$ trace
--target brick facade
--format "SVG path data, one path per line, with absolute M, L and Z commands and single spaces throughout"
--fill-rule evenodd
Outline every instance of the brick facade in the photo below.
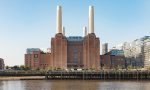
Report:
M 101 67 L 106 69 L 110 69 L 121 68 L 119 69 L 124 68 L 125 68 L 125 63 L 126 65 L 125 58 L 124 56 L 117 56 L 108 54 L 106 55 L 100 55 L 100 60 L 101 58 L 100 63 L 101 61 Z
M 100 61 L 99 63 L 100 57 L 99 58 L 100 52 L 100 43 L 99 38 L 96 37 L 94 33 L 92 34 L 87 34 L 89 35 L 85 36 L 84 41 L 83 49 L 84 47 L 83 51 L 84 51 L 83 55 L 84 54 L 83 58 L 84 57 L 83 61 L 84 63 L 84 68 L 89 69 L 99 69 L 100 67 L 99 68 L 100 64 Z
M 57 68 L 62 69 L 67 69 L 67 41 L 66 37 L 65 37 L 60 33 L 59 33 L 55 35 L 55 38 L 52 38 L 51 41 L 51 52 L 52 66 L 53 69 L 59 69 Z
M 68 38 L 59 33 L 55 35 L 55 38 L 52 38 L 51 41 L 51 52 L 52 56 L 51 58 L 53 62 L 53 66 L 52 67 L 56 69 L 59 68 L 63 69 L 72 68 L 76 68 L 93 69 L 99 69 L 100 67 L 100 61 L 99 63 L 100 57 L 99 58 L 100 52 L 100 43 L 99 38 L 96 37 L 94 33 L 92 34 L 88 34 L 87 36 L 83 37 L 71 37 L 71 38 L 67 39 Z M 72 40 L 70 39 L 72 38 Z
M 25 54 L 25 66 L 30 68 L 33 69 L 39 69 L 37 68 L 41 69 L 52 68 L 50 67 L 51 65 L 51 54 L 49 53 L 44 53 L 40 51 L 32 51 L 34 52 Z
M 100 67 L 100 61 L 99 63 L 100 57 L 99 58 L 100 52 L 100 43 L 99 38 L 96 37 L 94 33 L 92 34 L 88 34 L 87 36 L 83 37 L 72 37 L 74 36 L 68 37 L 62 35 L 64 34 L 58 33 L 54 36 L 56 37 L 51 38 L 51 53 L 44 53 L 41 51 L 34 51 L 31 53 L 29 53 L 25 54 L 25 66 L 29 67 L 33 69 L 41 68 L 43 69 L 47 68 L 54 69 L 69 69 L 71 68 L 76 69 L 80 68 L 85 69 L 99 69 Z
M 56 18 L 57 16 L 56 23 L 57 32 L 55 36 L 56 37 L 51 38 L 51 52 L 50 54 L 46 54 L 44 55 L 39 52 L 33 52 L 32 54 L 26 54 L 25 57 L 25 62 L 26 66 L 33 68 L 35 68 L 42 67 L 40 66 L 41 64 L 44 69 L 46 67 L 50 67 L 53 69 L 67 69 L 71 68 L 75 69 L 79 68 L 86 69 L 96 69 L 94 70 L 100 69 L 100 56 L 99 58 L 100 52 L 100 42 L 99 40 L 94 33 L 94 8 L 93 6 L 89 6 L 89 32 L 88 36 L 86 33 L 84 37 L 78 36 L 77 38 L 76 36 L 66 37 L 64 33 L 64 29 L 62 32 L 62 10 L 61 6 L 57 6 L 57 13 Z M 36 54 L 39 56 L 35 58 L 34 55 Z M 62 33 L 63 31 L 63 35 Z M 38 49 L 36 50 L 38 51 Z M 47 59 L 49 60 L 46 60 Z

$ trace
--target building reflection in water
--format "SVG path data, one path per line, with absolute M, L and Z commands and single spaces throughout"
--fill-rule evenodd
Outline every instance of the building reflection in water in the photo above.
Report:
M 87 81 L 84 81 L 80 80 L 82 81 L 76 80 L 75 81 L 71 80 L 63 81 L 65 80 L 60 81 L 62 80 L 50 81 L 46 81 L 42 80 L 44 81 L 40 81 L 34 80 L 36 81 L 29 81 L 25 83 L 25 90 L 97 90 L 98 85 L 96 85 L 98 84 L 94 82 L 96 81 L 89 81 L 91 82 Z
M 51 86 L 51 89 L 54 90 L 99 90 L 97 89 L 98 87 L 98 83 L 97 83 L 94 81 L 84 81 L 80 80 L 82 81 L 76 81 L 78 80 L 73 81 L 69 80 L 70 81 L 54 81 Z
M 0 90 L 25 90 L 24 86 L 25 84 L 25 82 L 23 81 L 19 81 L 15 80 L 17 81 L 13 80 L 8 80 L 4 81 L 0 81 Z
M 98 81 L 91 80 L 87 81 L 89 80 L 20 80 L 16 81 L 18 80 L 15 80 L 11 81 L 0 81 L 0 90 L 150 90 L 149 87 L 150 89 L 150 81 L 108 81 L 96 80 Z

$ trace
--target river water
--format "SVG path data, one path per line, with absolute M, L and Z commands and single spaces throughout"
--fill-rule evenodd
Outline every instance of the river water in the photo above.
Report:
M 95 80 L 97 81 L 89 80 L 90 81 L 84 80 L 86 81 L 82 80 L 65 80 L 67 81 L 63 80 L 11 80 L 13 81 L 10 80 L 6 81 L 0 81 L 0 90 L 150 90 L 150 81 L 101 81 Z

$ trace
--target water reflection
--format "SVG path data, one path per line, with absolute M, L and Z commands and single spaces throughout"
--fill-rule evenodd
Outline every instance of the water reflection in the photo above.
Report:
M 59 82 L 55 81 L 51 84 L 51 89 L 54 90 L 97 90 L 98 86 L 98 82 L 97 84 L 96 81 L 78 81 L 74 80 L 76 81 L 57 81 Z
M 26 80 L 22 81 L 18 80 L 19 81 L 0 81 L 0 90 L 150 90 L 149 87 L 150 89 L 150 81 L 100 81 L 96 80 L 98 81 L 94 81 L 90 80 L 92 81 L 75 80 L 66 80 L 68 81 L 61 80 L 63 81 L 59 80 L 52 81 L 50 80 Z
M 26 90 L 22 88 L 22 86 L 23 88 L 25 84 L 23 83 L 25 82 L 19 81 L 0 81 L 1 86 L 0 84 L 0 90 Z
M 73 80 L 61 81 L 58 80 L 54 81 L 26 81 L 26 82 L 25 86 L 26 84 L 25 88 L 24 86 L 25 90 L 31 90 L 29 89 L 36 90 L 90 90 L 94 89 L 92 90 L 97 90 L 98 85 L 99 84 L 94 82 L 96 81 L 76 81 L 78 80 L 72 81 Z
M 3 83 L 0 81 L 0 90 L 2 90 Z

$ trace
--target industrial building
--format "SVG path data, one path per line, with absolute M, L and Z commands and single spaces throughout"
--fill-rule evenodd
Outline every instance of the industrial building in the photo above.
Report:
M 51 38 L 51 52 L 49 53 L 44 53 L 38 49 L 32 49 L 34 50 L 29 49 L 25 55 L 25 66 L 29 67 L 30 68 L 39 68 L 43 67 L 54 69 L 79 69 L 77 68 L 84 69 L 92 69 L 96 70 L 100 69 L 100 42 L 99 38 L 95 35 L 94 30 L 94 8 L 93 6 L 89 6 L 89 13 L 88 22 L 89 20 L 88 32 L 85 26 L 84 29 L 84 36 L 68 36 L 70 37 L 65 36 L 65 31 L 63 26 L 62 28 L 62 8 L 61 6 L 57 6 L 57 12 L 56 29 L 57 27 L 55 36 Z

